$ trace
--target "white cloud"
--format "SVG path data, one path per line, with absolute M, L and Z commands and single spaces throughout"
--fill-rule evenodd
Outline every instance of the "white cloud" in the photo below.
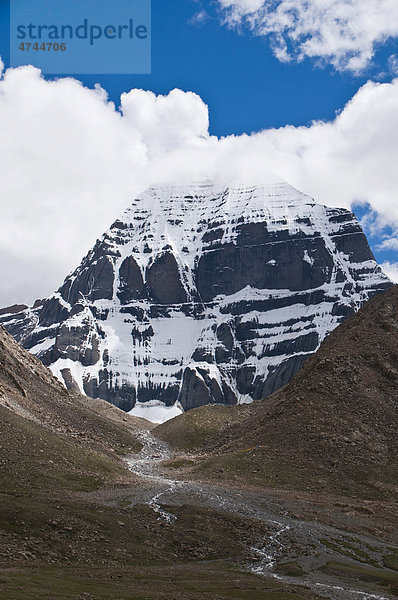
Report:
M 210 19 L 210 15 L 208 14 L 206 10 L 201 10 L 197 12 L 189 19 L 189 24 L 195 26 L 199 26 L 203 25 Z
M 207 134 L 208 122 L 207 108 L 198 96 L 176 90 L 164 97 L 136 90 L 122 96 L 123 117 L 107 99 L 106 92 L 97 86 L 95 90 L 89 90 L 73 79 L 66 78 L 51 82 L 44 80 L 37 69 L 29 67 L 8 70 L 0 81 L 0 194 L 1 209 L 0 264 L 2 284 L 0 306 L 15 301 L 28 301 L 51 292 L 61 283 L 66 273 L 80 262 L 81 257 L 121 210 L 127 206 L 131 197 L 147 185 L 148 180 L 142 173 L 152 154 L 189 143 L 196 136 Z
M 394 54 L 392 56 L 391 54 L 388 60 L 388 65 L 390 73 L 396 76 L 397 74 L 398 76 L 398 56 Z
M 315 122 L 307 127 L 288 126 L 252 134 L 218 139 L 208 134 L 208 108 L 196 94 L 175 90 L 165 97 L 135 89 L 122 96 L 121 113 L 107 99 L 103 89 L 89 90 L 70 78 L 46 82 L 32 66 L 7 71 L 0 83 L 0 191 L 1 204 L 0 269 L 2 284 L 0 306 L 45 296 L 56 288 L 70 269 L 74 268 L 95 240 L 129 203 L 131 197 L 152 183 L 216 177 L 228 182 L 236 177 L 258 182 L 269 179 L 271 173 L 328 205 L 349 207 L 356 202 L 368 203 L 378 216 L 378 223 L 398 226 L 398 79 L 389 84 L 369 83 L 362 87 L 332 123 Z
M 229 11 L 228 15 L 231 19 L 235 17 L 236 19 L 240 19 L 245 16 L 252 14 L 260 10 L 265 4 L 264 0 L 218 0 L 223 8 Z
M 381 263 L 381 267 L 386 274 L 394 283 L 398 283 L 398 262 L 389 262 L 388 261 Z
M 388 238 L 383 240 L 377 247 L 380 250 L 393 250 L 398 251 L 398 238 L 392 237 L 393 238 Z
M 170 177 L 178 178 L 180 173 L 208 173 L 222 177 L 227 180 L 239 175 L 257 181 L 268 177 L 268 173 L 273 173 L 305 192 L 313 196 L 320 202 L 333 206 L 351 207 L 355 203 L 368 203 L 378 215 L 378 225 L 394 224 L 398 227 L 398 170 L 396 166 L 398 159 L 398 78 L 391 83 L 383 84 L 370 82 L 363 86 L 332 122 L 315 122 L 307 127 L 288 126 L 278 129 L 265 130 L 251 135 L 231 136 L 218 140 L 212 137 L 200 144 L 169 155 L 167 161 Z M 161 165 L 165 166 L 166 160 L 162 156 Z M 163 170 L 158 162 L 157 172 Z
M 299 61 L 309 58 L 330 62 L 336 69 L 360 72 L 368 65 L 374 54 L 377 45 L 398 36 L 398 3 L 394 0 L 276 0 L 271 2 L 263 0 L 218 0 L 223 13 L 223 19 L 230 26 L 245 25 L 256 35 L 269 37 L 276 56 L 283 61 L 295 59 Z
M 126 126 L 136 132 L 140 133 L 141 139 L 152 155 L 167 151 L 174 150 L 192 143 L 200 137 L 208 138 L 209 121 L 208 108 L 197 94 L 190 92 L 184 92 L 176 88 L 166 96 L 157 96 L 149 91 L 135 89 L 127 93 L 123 93 L 121 97 L 121 108 Z

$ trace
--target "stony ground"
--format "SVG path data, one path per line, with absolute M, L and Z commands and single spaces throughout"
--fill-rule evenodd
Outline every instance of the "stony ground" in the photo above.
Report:
M 237 484 L 312 493 L 335 494 L 373 500 L 392 500 L 398 498 L 398 356 L 397 345 L 398 323 L 398 285 L 371 300 L 357 313 L 350 317 L 336 329 L 287 386 L 269 397 L 249 405 L 228 407 L 214 405 L 194 409 L 156 428 L 156 435 L 178 450 L 187 452 L 185 467 L 192 477 L 215 481 L 220 480 Z
M 398 595 L 398 540 L 388 504 L 328 496 L 319 496 L 187 480 L 176 475 L 177 469 L 168 465 L 178 462 L 181 458 L 149 431 L 137 433 L 142 447 L 141 453 L 126 456 L 132 478 L 124 476 L 117 481 L 103 480 L 100 485 L 91 482 L 83 491 L 79 483 L 68 493 L 24 491 L 2 494 L 1 510 L 0 599 L 38 598 L 119 599 L 223 600 L 231 598 L 265 600 L 329 598 L 333 600 L 392 599 Z
M 148 424 L 130 418 L 104 403 L 67 394 L 37 360 L 29 356 L 0 328 L 0 600 L 26 599 L 199 600 L 313 600 L 326 597 L 332 600 L 391 600 L 398 596 L 397 425 L 398 356 L 395 351 L 398 316 L 398 293 L 396 288 L 345 323 L 288 387 L 271 399 L 248 407 L 208 407 L 191 412 L 150 432 Z
M 144 425 L 143 421 L 131 418 L 103 402 L 68 394 L 38 360 L 27 353 L 0 327 L 0 600 L 68 599 L 179 600 L 239 598 L 243 600 L 266 599 L 315 600 L 316 595 L 309 591 L 258 577 L 242 568 L 252 557 L 252 545 L 269 534 L 267 526 L 254 519 L 211 508 L 182 505 L 172 509 L 177 518 L 169 522 L 162 517 L 162 509 L 148 500 L 146 492 L 154 482 L 128 470 L 121 456 L 141 450 L 149 432 L 140 440 L 137 435 Z
M 250 548 L 251 552 L 247 557 L 246 569 L 270 579 L 275 578 L 280 582 L 304 586 L 318 595 L 338 600 L 361 598 L 390 598 L 398 594 L 398 576 L 393 563 L 398 558 L 397 513 L 395 503 L 366 501 L 341 497 L 259 489 L 251 486 L 233 486 L 220 483 L 187 480 L 179 469 L 171 466 L 184 459 L 171 451 L 167 444 L 157 439 L 149 431 L 140 435 L 143 448 L 139 455 L 128 458 L 130 469 L 136 474 L 146 477 L 147 487 L 138 491 L 126 490 L 122 498 L 132 506 L 137 502 L 146 502 L 171 529 L 178 521 L 178 510 L 181 505 L 196 506 L 245 518 L 255 522 L 254 530 L 260 535 Z

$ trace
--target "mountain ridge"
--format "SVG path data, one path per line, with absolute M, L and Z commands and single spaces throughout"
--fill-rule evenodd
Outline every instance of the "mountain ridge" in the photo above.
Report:
M 69 393 L 41 362 L 23 348 L 0 326 L 0 600 L 50 598 L 68 600 L 85 597 L 107 600 L 111 598 L 141 599 L 148 596 L 160 600 L 173 597 L 188 600 L 237 597 L 242 600 L 251 600 L 254 592 L 263 595 L 292 595 L 301 600 L 318 600 L 319 596 L 310 590 L 297 591 L 294 585 L 270 582 L 240 568 L 252 557 L 252 546 L 260 537 L 269 536 L 269 527 L 259 520 L 213 508 L 193 506 L 189 502 L 173 507 L 174 521 L 168 524 L 159 513 L 166 514 L 150 500 L 160 493 L 151 487 L 158 483 L 158 478 L 148 479 L 127 468 L 127 459 L 139 461 L 142 445 L 137 438 L 142 433 L 149 435 L 151 424 L 130 416 L 102 400 L 96 400 Z
M 289 384 L 269 397 L 245 407 L 201 407 L 155 428 L 154 433 L 172 445 L 196 456 L 190 476 L 216 478 L 281 489 L 296 489 L 323 491 L 367 498 L 396 498 L 398 487 L 398 447 L 396 435 L 398 424 L 398 354 L 396 350 L 396 334 L 398 330 L 398 285 L 384 293 L 374 297 L 356 314 L 351 316 L 332 332 L 314 355 L 310 357 Z
M 25 347 L 38 356 L 64 383 L 90 396 L 103 398 L 126 410 L 160 401 L 170 406 L 176 403 L 185 410 L 208 403 L 234 404 L 248 402 L 270 394 L 288 382 L 330 331 L 374 294 L 387 289 L 391 284 L 375 262 L 362 230 L 352 213 L 346 210 L 323 207 L 287 184 L 277 183 L 260 186 L 225 187 L 208 182 L 201 184 L 151 188 L 136 199 L 95 245 L 55 294 L 31 308 L 0 314 L 0 321 Z

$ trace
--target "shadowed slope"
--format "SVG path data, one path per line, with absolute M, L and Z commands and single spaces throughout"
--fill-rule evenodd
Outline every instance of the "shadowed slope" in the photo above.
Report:
M 102 452 L 110 454 L 114 450 L 122 451 L 139 450 L 140 445 L 132 435 L 131 431 L 151 425 L 145 421 L 129 416 L 103 401 L 87 398 L 80 395 L 69 393 L 52 374 L 38 359 L 27 352 L 0 326 L 0 406 L 4 415 L 2 423 L 9 420 L 20 423 L 22 429 L 29 428 L 32 434 L 35 429 L 32 422 L 39 428 L 44 428 L 47 433 L 54 433 L 64 439 L 82 444 L 88 443 Z M 10 441 L 7 435 L 0 440 L 3 451 Z
M 307 600 L 317 600 L 318 596 L 313 592 L 259 578 L 239 570 L 236 564 L 250 559 L 252 543 L 267 535 L 268 529 L 257 521 L 210 509 L 187 506 L 172 507 L 177 519 L 172 528 L 168 526 L 149 505 L 130 503 L 128 497 L 146 482 L 133 476 L 123 465 L 117 454 L 139 449 L 140 445 L 133 436 L 137 429 L 150 428 L 150 424 L 127 415 L 102 401 L 69 394 L 40 362 L 21 347 L 0 327 L 0 600 L 48 598 L 62 600 L 81 598 L 140 600 L 147 597 L 156 600 L 175 598 L 179 600 L 222 599 L 252 600 L 256 598 Z
M 393 496 L 396 492 L 398 480 L 398 447 L 396 434 L 398 427 L 398 354 L 397 345 L 398 323 L 398 286 L 371 300 L 355 315 L 351 316 L 332 333 L 314 356 L 308 359 L 303 368 L 287 386 L 270 397 L 249 406 L 220 408 L 226 415 L 219 419 L 220 428 L 217 432 L 206 427 L 212 407 L 199 408 L 156 428 L 155 434 L 177 447 L 189 449 L 195 446 L 205 455 L 195 468 L 195 473 L 208 477 L 220 477 L 258 485 L 311 490 L 323 489 L 347 494 L 356 493 L 373 496 Z M 194 437 L 187 441 L 187 429 L 191 430 Z M 221 425 L 225 417 L 227 426 Z

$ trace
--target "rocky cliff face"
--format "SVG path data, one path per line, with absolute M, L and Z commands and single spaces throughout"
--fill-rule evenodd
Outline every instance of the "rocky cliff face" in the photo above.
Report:
M 322 206 L 286 184 L 221 188 L 211 183 L 195 185 L 151 188 L 135 201 L 102 237 L 54 295 L 31 308 L 18 307 L 0 314 L 0 320 L 11 333 L 69 386 L 77 386 L 88 395 L 105 399 L 128 411 L 138 402 L 161 401 L 170 406 L 179 400 L 184 410 L 208 403 L 242 403 L 266 396 L 287 383 L 328 334 L 348 315 L 358 310 L 369 297 L 392 285 L 376 264 L 360 226 L 351 212 Z

